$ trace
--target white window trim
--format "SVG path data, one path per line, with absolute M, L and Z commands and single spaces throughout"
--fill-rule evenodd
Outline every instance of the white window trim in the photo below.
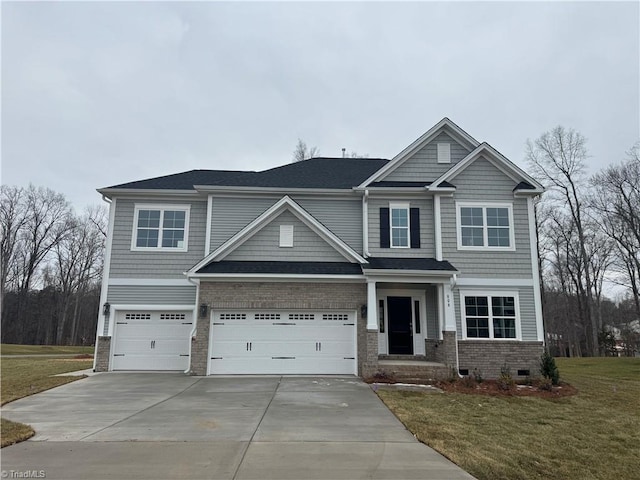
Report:
M 456 202 L 456 217 L 457 239 L 457 250 L 484 251 L 515 251 L 515 228 L 513 216 L 513 203 L 496 203 L 474 202 Z M 487 208 L 507 208 L 509 221 L 509 247 L 495 246 L 488 246 L 488 226 L 486 220 L 486 212 Z M 463 246 L 462 240 L 461 209 L 466 207 L 471 208 L 483 208 L 483 246 Z
M 389 203 L 389 224 L 390 248 L 397 249 L 407 249 L 411 248 L 411 230 L 410 207 L 410 203 Z M 407 246 L 393 245 L 393 233 L 392 218 L 393 216 L 392 211 L 395 209 L 406 209 L 407 213 Z M 400 227 L 394 227 L 397 228 L 402 228 Z
M 178 204 L 138 204 L 136 203 L 134 207 L 134 213 L 131 243 L 131 251 L 162 252 L 188 252 L 189 223 L 190 217 L 190 205 Z M 138 247 L 136 244 L 137 240 L 138 220 L 140 210 L 159 210 L 162 212 L 160 221 L 159 230 L 158 247 Z M 183 247 L 162 247 L 162 221 L 166 210 L 173 211 L 185 211 L 184 241 Z
M 522 341 L 521 321 L 520 314 L 519 291 L 485 290 L 460 290 L 459 294 L 461 318 L 462 336 L 462 340 L 497 341 Z M 489 307 L 489 330 L 490 338 L 467 337 L 467 330 L 465 300 L 466 296 L 484 297 L 488 297 Z M 493 323 L 493 314 L 491 308 L 491 301 L 492 297 L 514 297 L 516 338 L 494 338 Z

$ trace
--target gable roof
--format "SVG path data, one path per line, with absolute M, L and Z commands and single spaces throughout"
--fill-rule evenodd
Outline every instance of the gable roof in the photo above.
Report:
M 195 274 L 209 263 L 221 260 L 258 232 L 284 211 L 289 211 L 350 262 L 361 264 L 366 263 L 366 260 L 312 216 L 290 197 L 286 195 L 228 240 L 208 255 L 186 273 L 190 276 Z
M 203 170 L 193 170 L 180 173 L 116 185 L 97 190 L 101 193 L 107 193 L 111 190 L 131 190 L 136 189 L 191 190 L 224 187 L 287 188 L 351 189 L 390 161 L 386 159 L 352 158 L 336 158 L 318 157 L 277 167 L 259 172 L 251 171 Z
M 511 179 L 517 184 L 514 190 L 533 194 L 538 194 L 544 192 L 544 187 L 532 177 L 521 169 L 486 142 L 485 141 L 458 163 L 435 180 L 427 189 L 431 191 L 436 191 L 444 188 L 449 190 L 451 186 L 449 182 L 463 171 L 476 160 L 482 156 Z
M 364 188 L 373 182 L 383 179 L 387 175 L 398 167 L 435 138 L 443 131 L 444 131 L 462 144 L 470 149 L 476 148 L 479 144 L 477 140 L 471 136 L 448 118 L 445 117 L 396 156 L 388 163 L 360 184 L 357 188 Z

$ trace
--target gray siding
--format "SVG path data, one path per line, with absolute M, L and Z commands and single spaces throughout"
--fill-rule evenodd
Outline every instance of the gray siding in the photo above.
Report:
M 357 252 L 362 253 L 362 211 L 361 198 L 329 199 L 301 197 L 291 196 L 297 203 L 332 232 Z M 211 250 L 217 248 L 265 211 L 280 199 L 282 195 L 260 197 L 214 197 L 212 213 Z
M 470 153 L 470 151 L 458 143 L 446 133 L 442 131 L 434 140 L 430 142 L 388 175 L 382 180 L 393 181 L 433 181 L 444 173 Z M 451 163 L 447 164 L 441 164 L 437 163 L 437 143 L 446 142 L 450 143 L 451 155 Z
M 516 183 L 496 168 L 484 158 L 480 158 L 451 181 L 457 188 L 453 198 L 442 197 L 441 205 L 443 258 L 450 261 L 462 274 L 477 277 L 524 278 L 532 278 L 532 270 L 529 237 L 527 198 L 514 198 L 513 191 Z M 455 201 L 492 202 L 512 203 L 514 223 L 515 251 L 458 251 L 457 246 L 457 237 Z
M 400 199 L 394 200 L 370 197 L 368 203 L 369 241 L 369 252 L 372 257 L 426 257 L 431 258 L 435 257 L 433 206 L 433 199 L 428 197 L 405 199 Z M 380 248 L 380 207 L 389 207 L 390 202 L 409 203 L 411 208 L 416 207 L 420 209 L 420 232 L 421 248 Z
M 289 211 L 285 211 L 227 256 L 223 260 L 246 261 L 272 260 L 279 261 L 311 261 L 344 262 L 346 259 Z M 294 247 L 279 247 L 280 230 L 280 225 L 294 225 Z
M 462 320 L 459 290 L 477 290 L 490 293 L 505 291 L 518 291 L 522 337 L 523 341 L 537 341 L 537 333 L 535 311 L 534 292 L 533 287 L 490 287 L 484 286 L 475 288 L 466 286 L 454 289 L 454 300 L 457 330 L 459 338 L 462 338 Z
M 436 286 L 431 285 L 427 287 L 425 292 L 426 296 L 426 309 L 427 323 L 426 338 L 433 339 L 439 338 L 438 325 L 438 307 L 437 290 Z
M 206 215 L 206 202 L 188 202 L 171 199 L 150 201 L 118 199 L 116 203 L 115 221 L 114 223 L 110 272 L 110 278 L 184 278 L 182 273 L 190 268 L 202 259 L 204 255 L 205 223 Z M 133 231 L 133 220 L 135 203 L 156 204 L 186 204 L 191 205 L 190 213 L 187 252 L 151 252 L 131 251 L 131 243 Z
M 113 285 L 108 287 L 107 301 L 112 304 L 165 305 L 184 305 L 190 307 L 194 307 L 196 300 L 196 286 L 167 286 Z

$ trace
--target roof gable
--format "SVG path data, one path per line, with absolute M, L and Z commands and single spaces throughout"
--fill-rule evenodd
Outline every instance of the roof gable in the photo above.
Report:
M 446 117 L 445 117 L 391 160 L 390 162 L 385 165 L 359 185 L 359 188 L 365 188 L 370 184 L 386 177 L 413 156 L 413 155 L 435 139 L 439 135 L 444 132 L 463 146 L 471 150 L 475 149 L 479 144 L 479 142 Z
M 449 182 L 480 158 L 484 158 L 516 183 L 516 187 L 513 191 L 534 194 L 538 194 L 544 192 L 544 187 L 532 177 L 484 141 L 464 159 L 458 163 L 434 181 L 427 189 L 431 191 L 436 191 L 444 189 L 451 190 Z
M 193 267 L 186 273 L 190 277 L 211 262 L 220 261 L 261 230 L 285 211 L 289 211 L 346 259 L 353 263 L 365 264 L 366 260 L 312 216 L 298 204 L 288 196 L 285 196 L 250 223 Z

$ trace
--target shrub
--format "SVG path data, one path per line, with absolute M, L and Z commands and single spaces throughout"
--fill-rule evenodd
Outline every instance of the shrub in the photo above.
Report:
M 477 384 L 477 383 L 473 377 L 469 376 L 465 376 L 460 382 L 464 388 L 475 388 Z
M 472 373 L 475 380 L 478 384 L 482 383 L 484 380 L 483 378 L 480 370 L 476 368 L 475 367 Z
M 537 383 L 537 388 L 540 390 L 547 391 L 551 391 L 553 387 L 553 384 L 551 379 L 546 377 L 542 377 L 544 378 L 539 379 Z
M 552 385 L 558 385 L 560 376 L 559 371 L 556 365 L 554 357 L 550 354 L 548 350 L 545 350 L 541 357 L 540 362 L 540 372 L 543 377 L 551 380 Z
M 499 389 L 507 391 L 514 390 L 516 383 L 512 376 L 510 368 L 506 364 L 501 368 L 501 372 L 496 382 Z

